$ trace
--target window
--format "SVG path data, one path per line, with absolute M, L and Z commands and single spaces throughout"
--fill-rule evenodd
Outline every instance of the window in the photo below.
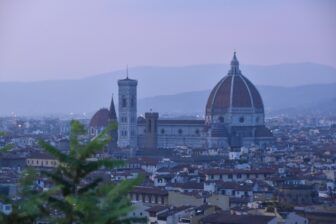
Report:
M 242 175 L 241 174 L 237 174 L 237 178 L 240 179 L 241 179 Z
M 122 131 L 121 134 L 123 136 L 127 136 L 127 131 Z
M 151 128 L 152 124 L 151 120 L 148 120 L 148 125 L 147 129 L 150 134 L 151 132 Z
M 256 123 L 259 123 L 259 119 L 260 121 L 259 117 L 256 117 Z
M 196 129 L 195 134 L 197 135 L 201 134 L 200 133 L 199 129 Z
M 229 174 L 228 177 L 230 179 L 234 178 L 233 177 L 232 174 Z
M 133 96 L 131 99 L 131 107 L 134 107 L 134 101 L 135 101 Z
M 180 134 L 184 133 L 183 132 L 182 129 L 179 129 L 178 132 Z
M 125 97 L 123 97 L 122 100 L 122 107 L 126 107 L 127 105 L 127 101 Z
M 239 122 L 241 123 L 244 123 L 244 119 L 245 120 L 243 116 L 239 118 Z
M 224 117 L 221 116 L 218 118 L 220 123 L 223 123 L 224 121 Z
M 162 135 L 165 134 L 165 129 L 161 129 L 161 133 Z

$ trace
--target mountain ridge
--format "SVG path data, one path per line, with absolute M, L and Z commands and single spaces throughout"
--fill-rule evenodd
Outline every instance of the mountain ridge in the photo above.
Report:
M 0 108 L 0 116 L 11 114 L 13 112 L 17 114 L 28 115 L 32 114 L 79 113 L 92 113 L 102 107 L 108 107 L 113 92 L 116 97 L 118 92 L 117 85 L 117 80 L 125 77 L 125 72 L 120 70 L 109 73 L 105 73 L 80 79 L 62 80 L 48 80 L 33 82 L 0 82 L 0 101 L 2 104 Z M 146 98 L 157 96 L 164 96 L 183 93 L 187 92 L 208 91 L 213 88 L 220 79 L 227 74 L 228 69 L 228 65 L 218 64 L 209 65 L 207 64 L 179 67 L 161 67 L 151 66 L 130 68 L 129 73 L 131 78 L 138 79 L 138 93 L 139 103 L 148 101 Z M 309 86 L 321 85 L 318 83 L 336 83 L 336 70 L 329 66 L 318 65 L 310 63 L 306 64 L 278 65 L 261 66 L 247 65 L 242 65 L 241 68 L 243 74 L 259 87 L 268 86 L 269 91 L 260 91 L 265 102 L 269 102 L 268 96 L 275 92 L 280 91 L 279 88 L 296 88 L 300 93 L 303 101 L 307 101 L 305 91 L 311 91 Z M 327 88 L 328 92 L 324 94 L 326 90 L 322 86 L 320 90 L 314 90 L 316 94 L 325 97 L 318 100 L 336 96 L 336 93 Z M 292 97 L 286 93 L 292 89 L 282 89 L 282 94 L 286 95 L 287 99 Z M 290 86 L 280 86 L 281 82 Z M 300 90 L 301 86 L 305 86 L 304 90 Z M 287 103 L 283 100 L 281 104 Z M 290 102 L 289 105 L 296 104 Z M 139 105 L 139 109 L 143 106 Z

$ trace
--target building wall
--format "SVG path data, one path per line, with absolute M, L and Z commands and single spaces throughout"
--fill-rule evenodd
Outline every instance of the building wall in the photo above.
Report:
M 214 194 L 212 195 L 208 198 L 207 199 L 208 204 L 210 205 L 214 205 L 219 207 L 223 210 L 225 211 L 229 210 L 229 197 L 227 196 L 222 195 L 218 194 Z
M 157 148 L 174 148 L 178 146 L 186 146 L 194 148 L 202 148 L 206 146 L 206 139 L 204 131 L 203 132 L 204 127 L 203 125 L 187 124 L 161 124 L 158 121 L 157 132 Z M 145 147 L 146 143 L 146 126 L 143 124 L 138 124 L 138 144 L 140 148 Z
M 214 205 L 219 207 L 223 210 L 228 210 L 229 208 L 229 197 L 227 196 L 222 195 L 218 194 L 214 194 L 209 197 L 208 196 L 205 200 L 203 197 L 196 197 L 191 195 L 187 195 L 179 192 L 169 191 L 168 194 L 168 204 L 177 207 L 185 205 L 197 206 L 201 206 L 202 205 L 206 202 L 210 205 Z
M 193 196 L 180 193 L 180 192 L 169 191 L 168 194 L 168 203 L 169 205 L 178 207 L 180 206 L 187 205 L 198 206 L 203 205 L 204 201 L 205 200 L 201 197 L 197 198 Z
M 266 177 L 270 175 L 271 174 L 264 174 L 260 173 L 256 174 L 252 173 L 246 174 L 248 173 L 244 173 L 236 174 L 238 173 L 234 173 L 232 174 L 216 174 L 212 175 L 210 174 L 206 174 L 206 181 L 213 180 L 233 181 L 243 181 L 251 179 L 265 180 Z

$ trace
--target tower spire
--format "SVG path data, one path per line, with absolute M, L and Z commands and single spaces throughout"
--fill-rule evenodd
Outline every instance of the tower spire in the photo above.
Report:
M 126 79 L 130 78 L 128 76 L 128 63 L 126 66 Z
M 114 102 L 113 95 L 112 93 L 112 97 L 110 107 L 110 111 L 109 109 L 110 115 L 110 119 L 113 120 L 117 120 L 116 112 Z

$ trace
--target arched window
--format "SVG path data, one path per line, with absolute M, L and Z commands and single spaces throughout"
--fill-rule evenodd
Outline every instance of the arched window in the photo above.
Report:
M 152 125 L 152 124 L 151 120 L 148 121 L 148 125 L 147 129 L 149 133 L 151 133 Z
M 135 105 L 134 101 L 134 97 L 132 97 L 131 100 L 131 107 L 134 107 L 134 103 Z
M 126 107 L 127 105 L 127 101 L 125 97 L 123 97 L 122 100 L 122 107 Z

